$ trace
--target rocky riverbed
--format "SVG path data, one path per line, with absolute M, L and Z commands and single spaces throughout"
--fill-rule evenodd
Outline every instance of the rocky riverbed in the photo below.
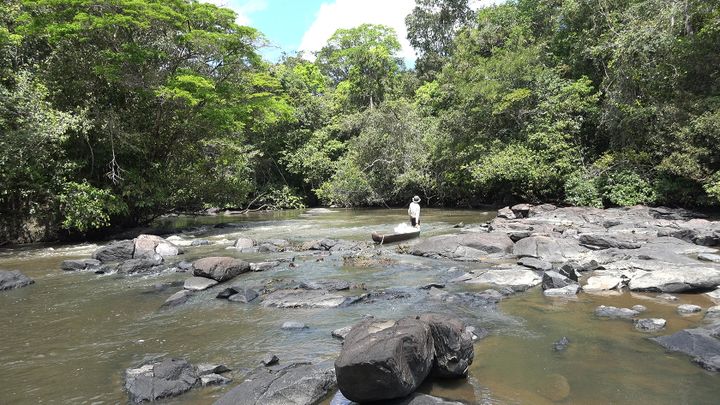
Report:
M 4 317 L 19 329 L 8 333 L 3 348 L 17 351 L 2 358 L 14 370 L 24 371 L 23 360 L 40 367 L 46 357 L 60 357 L 76 368 L 75 376 L 86 376 L 89 369 L 101 372 L 127 401 L 171 396 L 181 403 L 237 403 L 236 397 L 255 398 L 253 403 L 272 403 L 279 393 L 291 393 L 298 403 L 345 403 L 382 398 L 362 395 L 384 391 L 407 397 L 402 403 L 551 402 L 587 402 L 601 392 L 609 402 L 622 403 L 631 398 L 672 398 L 678 391 L 640 381 L 622 389 L 619 395 L 608 388 L 618 375 L 637 380 L 637 369 L 611 371 L 612 364 L 581 364 L 606 349 L 608 358 L 638 351 L 650 359 L 647 381 L 671 379 L 679 372 L 690 378 L 695 398 L 702 400 L 717 396 L 716 372 L 720 369 L 719 316 L 713 300 L 720 300 L 719 224 L 684 210 L 640 207 L 604 210 L 521 205 L 500 210 L 496 218 L 476 212 L 450 213 L 429 210 L 421 239 L 400 244 L 376 246 L 366 241 L 370 230 L 404 220 L 402 212 L 346 212 L 308 211 L 290 219 L 231 222 L 203 225 L 169 236 L 144 235 L 99 246 L 61 247 L 44 253 L 16 251 L 0 255 L 0 269 L 26 271 L 37 283 L 2 293 Z M 425 353 L 420 360 L 391 360 L 391 364 L 409 363 L 378 380 L 360 363 L 377 364 L 386 355 L 373 353 L 382 337 L 388 327 L 403 331 L 411 341 L 430 340 L 421 347 L 415 342 L 410 353 Z M 52 350 L 52 335 L 65 332 L 75 343 L 61 339 L 64 350 L 100 354 L 96 365 Z M 48 398 L 43 389 L 26 390 L 21 393 L 4 388 L 0 397 L 19 402 Z M 19 319 L 21 307 L 64 314 L 66 323 L 39 314 Z M 196 364 L 216 362 L 234 370 L 210 372 Z M 362 382 L 390 384 L 395 379 L 397 388 L 380 390 Z M 18 347 L 42 341 L 43 354 Z M 433 317 L 451 320 L 453 327 L 437 327 Z M 305 375 L 310 391 L 291 384 Z M 47 332 L 32 328 L 43 319 L 51 325 Z M 464 339 L 452 344 L 439 330 Z M 25 281 L 16 273 L 3 273 L 6 279 Z M 71 309 L 97 322 L 83 323 Z M 579 376 L 596 380 L 594 391 Z M 43 270 L 25 265 L 40 261 Z M 671 362 L 674 372 L 662 370 Z M 535 368 L 557 370 L 550 374 Z

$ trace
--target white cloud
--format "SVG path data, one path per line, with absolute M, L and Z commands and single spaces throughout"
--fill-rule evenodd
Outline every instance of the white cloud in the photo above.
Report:
M 305 51 L 307 57 L 312 57 L 309 53 L 319 51 L 336 30 L 342 28 L 346 29 L 356 27 L 364 23 L 381 24 L 389 26 L 395 29 L 402 48 L 400 56 L 407 60 L 412 61 L 418 57 L 407 39 L 407 31 L 405 23 L 405 18 L 415 6 L 415 0 L 335 0 L 334 2 L 322 3 L 314 21 L 304 34 L 299 47 L 299 51 Z M 504 2 L 505 0 L 471 0 L 471 7 L 474 9 Z
M 346 29 L 356 27 L 364 23 L 379 24 L 390 26 L 396 30 L 402 49 L 400 56 L 407 59 L 415 59 L 416 55 L 406 38 L 407 32 L 405 25 L 405 18 L 412 10 L 415 5 L 415 0 L 336 0 L 332 3 L 322 3 L 314 21 L 305 33 L 300 43 L 299 50 L 309 52 L 319 51 L 336 30 L 342 28 Z
M 264 10 L 268 7 L 267 0 L 200 0 L 203 2 L 213 4 L 220 7 L 229 8 L 233 10 L 237 13 L 237 17 L 236 22 L 241 25 L 251 25 L 251 20 L 249 15 L 255 12 Z

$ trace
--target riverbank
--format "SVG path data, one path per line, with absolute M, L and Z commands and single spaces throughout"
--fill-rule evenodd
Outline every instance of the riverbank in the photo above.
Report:
M 705 325 L 703 319 L 712 302 L 703 292 L 673 293 L 679 301 L 663 301 L 656 292 L 628 292 L 633 278 L 624 281 L 622 274 L 640 275 L 628 268 L 597 269 L 579 274 L 582 287 L 603 271 L 618 271 L 621 281 L 616 288 L 596 293 L 583 292 L 569 297 L 546 297 L 542 288 L 542 270 L 515 265 L 520 259 L 514 250 L 524 239 L 580 240 L 580 235 L 604 232 L 625 243 L 640 243 L 641 247 L 590 249 L 578 243 L 573 248 L 534 250 L 537 261 L 552 259 L 545 252 L 583 255 L 549 262 L 559 268 L 567 261 L 606 258 L 612 263 L 644 261 L 655 265 L 662 260 L 650 257 L 658 238 L 678 238 L 652 235 L 656 227 L 680 230 L 685 219 L 661 219 L 643 216 L 623 233 L 596 223 L 594 218 L 617 218 L 615 211 L 576 215 L 562 210 L 550 216 L 492 220 L 494 212 L 426 210 L 422 237 L 414 242 L 377 248 L 365 243 L 371 231 L 406 220 L 403 210 L 306 213 L 275 220 L 258 219 L 220 226 L 195 224 L 200 228 L 167 239 L 185 252 L 164 258 L 165 266 L 144 274 L 126 275 L 111 271 L 98 275 L 90 271 L 66 272 L 59 269 L 63 260 L 88 258 L 99 246 L 85 245 L 2 253 L 1 268 L 18 268 L 37 281 L 33 285 L 0 294 L 2 315 L 12 326 L 2 334 L 2 379 L 12 383 L 0 393 L 0 397 L 14 403 L 30 403 L 39 400 L 124 402 L 127 397 L 123 390 L 123 371 L 152 354 L 186 358 L 194 364 L 212 362 L 229 365 L 233 385 L 193 389 L 170 403 L 211 403 L 240 382 L 270 352 L 278 355 L 281 366 L 300 361 L 316 363 L 337 358 L 341 345 L 331 332 L 363 319 L 368 313 L 385 320 L 431 311 L 457 315 L 476 330 L 475 358 L 467 382 L 428 381 L 419 391 L 472 404 L 483 401 L 548 403 L 554 399 L 576 403 L 703 402 L 716 397 L 716 374 L 707 372 L 681 355 L 666 355 L 663 348 L 647 339 Z M 180 289 L 190 274 L 177 270 L 177 264 L 214 256 L 228 256 L 252 263 L 278 262 L 268 269 L 240 274 L 234 278 L 198 293 L 174 308 L 161 309 L 163 303 Z M 353 304 L 334 308 L 305 306 L 284 309 L 278 291 L 318 291 L 313 285 L 344 298 L 367 296 Z M 594 313 L 599 305 L 627 308 L 644 304 L 642 317 L 667 319 L 665 330 L 650 333 L 637 330 L 630 319 L 606 319 Z M 231 285 L 256 289 L 260 296 L 247 303 L 214 298 Z M 514 278 L 476 280 L 509 270 L 533 272 L 541 281 L 526 288 Z M 700 305 L 702 312 L 685 315 L 677 313 L 678 304 Z M 566 351 L 554 351 L 552 345 L 564 336 L 570 340 Z M 433 254 L 419 253 L 436 237 L 442 238 Z M 699 249 L 709 248 L 680 240 L 668 246 Z M 289 320 L 306 324 L 306 329 L 281 329 Z M 254 241 L 253 246 L 239 249 L 233 246 L 246 237 Z M 65 380 L 54 384 L 49 375 L 67 375 Z M 274 251 L 269 246 L 281 246 L 280 238 L 290 243 Z M 693 254 L 677 253 L 687 259 L 697 261 Z M 62 387 L 72 380 L 73 391 Z M 101 399 L 98 390 L 112 394 Z M 501 224 L 513 232 L 498 231 Z M 210 242 L 193 246 L 194 240 Z M 465 228 L 452 228 L 463 221 Z M 403 253 L 417 251 L 420 256 Z

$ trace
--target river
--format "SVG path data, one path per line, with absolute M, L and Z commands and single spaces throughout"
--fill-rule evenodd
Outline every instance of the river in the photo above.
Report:
M 600 304 L 628 307 L 640 303 L 648 308 L 646 316 L 668 319 L 664 335 L 702 323 L 702 315 L 679 316 L 674 309 L 678 303 L 693 303 L 706 307 L 714 305 L 702 295 L 679 295 L 680 301 L 671 304 L 654 298 L 655 294 L 581 295 L 571 300 L 544 297 L 538 287 L 505 299 L 497 309 L 436 307 L 417 293 L 407 298 L 333 309 L 279 309 L 212 299 L 217 290 L 200 293 L 185 305 L 168 310 L 158 309 L 188 275 L 169 271 L 149 276 L 98 275 L 91 272 L 63 272 L 58 265 L 65 259 L 89 257 L 97 244 L 39 245 L 0 250 L 0 269 L 19 269 L 37 282 L 28 287 L 0 293 L 0 317 L 4 324 L 0 331 L 0 404 L 66 403 L 71 404 L 111 404 L 128 402 L 122 381 L 123 371 L 150 355 L 183 357 L 194 363 L 217 362 L 230 366 L 235 383 L 229 386 L 198 388 L 182 396 L 161 402 L 171 404 L 210 404 L 239 381 L 266 353 L 276 353 L 282 362 L 335 359 L 341 343 L 330 335 L 331 330 L 354 323 L 365 315 L 396 318 L 428 310 L 454 311 L 478 328 L 487 329 L 490 335 L 476 342 L 475 357 L 468 381 L 428 382 L 420 389 L 431 394 L 473 403 L 500 404 L 651 404 L 712 404 L 720 398 L 720 377 L 693 365 L 686 356 L 665 353 L 661 347 L 647 340 L 651 334 L 637 332 L 629 321 L 596 319 L 592 311 Z M 394 289 L 413 291 L 427 283 L 448 280 L 453 273 L 483 265 L 421 258 L 392 253 L 385 256 L 392 261 L 358 267 L 346 265 L 338 254 L 317 262 L 317 257 L 300 253 L 245 254 L 225 248 L 240 235 L 260 240 L 282 238 L 297 242 L 325 238 L 367 240 L 372 230 L 388 230 L 406 219 L 405 210 L 340 210 L 317 214 L 295 211 L 226 217 L 181 217 L 165 219 L 165 226 L 191 230 L 180 234 L 185 238 L 205 238 L 213 245 L 188 248 L 179 259 L 189 260 L 212 255 L 226 255 L 256 261 L 296 256 L 297 268 L 284 264 L 270 271 L 240 275 L 249 282 L 275 278 L 301 280 L 340 279 L 363 284 L 370 290 Z M 492 219 L 495 212 L 424 209 L 423 214 L 423 236 L 455 232 L 455 223 L 476 224 Z M 301 331 L 282 331 L 279 326 L 290 319 L 307 323 L 311 328 Z M 564 335 L 571 341 L 566 351 L 554 352 L 551 344 Z M 448 285 L 449 291 L 462 291 L 473 287 Z M 212 225 L 230 222 L 232 226 L 218 227 Z

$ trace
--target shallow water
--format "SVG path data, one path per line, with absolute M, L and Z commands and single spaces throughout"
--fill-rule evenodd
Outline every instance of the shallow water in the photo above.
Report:
M 114 404 L 128 401 L 122 389 L 122 372 L 151 354 L 183 357 L 194 363 L 219 362 L 230 366 L 236 382 L 268 352 L 276 353 L 282 362 L 334 359 L 340 349 L 340 342 L 329 335 L 332 330 L 355 322 L 367 314 L 395 318 L 428 310 L 457 312 L 475 326 L 490 330 L 490 335 L 476 343 L 476 356 L 468 381 L 435 382 L 424 385 L 422 391 L 474 403 L 507 404 L 577 403 L 646 403 L 691 404 L 716 403 L 720 390 L 719 377 L 695 366 L 683 355 L 668 354 L 634 330 L 630 321 L 597 320 L 592 314 L 596 305 L 630 306 L 639 303 L 648 307 L 647 317 L 668 318 L 667 333 L 702 323 L 702 314 L 683 318 L 675 313 L 675 305 L 692 302 L 707 308 L 711 303 L 702 296 L 681 296 L 679 304 L 657 301 L 649 294 L 610 297 L 582 294 L 575 300 L 547 299 L 537 289 L 507 299 L 500 306 L 501 311 L 432 304 L 416 288 L 430 282 L 446 280 L 463 270 L 482 266 L 419 258 L 389 253 L 392 263 L 367 267 L 346 266 L 338 254 L 320 260 L 311 254 L 298 254 L 295 269 L 284 264 L 270 271 L 242 275 L 236 280 L 250 283 L 276 277 L 305 281 L 317 279 L 341 279 L 364 284 L 371 290 L 395 288 L 414 293 L 411 298 L 333 309 L 266 309 L 256 303 L 248 305 L 213 299 L 219 288 L 198 294 L 182 307 L 163 311 L 157 309 L 179 286 L 156 291 L 155 285 L 183 281 L 188 275 L 169 271 L 159 275 L 130 277 L 62 272 L 58 266 L 63 259 L 87 257 L 97 246 L 88 244 L 75 246 L 41 245 L 0 251 L 0 269 L 18 269 L 37 281 L 31 287 L 0 293 L 0 319 L 5 320 L 0 332 L 0 404 L 68 403 L 79 404 Z M 405 210 L 339 210 L 335 212 L 311 214 L 300 211 L 231 217 L 171 218 L 165 226 L 192 229 L 179 234 L 185 239 L 202 238 L 213 241 L 214 245 L 187 249 L 180 260 L 220 254 L 261 261 L 292 254 L 242 254 L 225 248 L 240 235 L 261 239 L 284 238 L 297 242 L 322 238 L 368 240 L 373 229 L 386 232 L 407 219 Z M 444 211 L 423 210 L 423 237 L 458 231 L 451 226 L 457 223 L 476 224 L 492 219 L 492 214 L 478 211 Z M 182 404 L 210 404 L 232 386 L 201 388 L 163 403 Z M 279 326 L 286 320 L 299 320 L 311 326 L 306 331 L 282 331 Z M 572 340 L 567 352 L 552 352 L 552 342 L 564 336 Z M 448 290 L 462 290 L 462 286 L 449 285 Z M 231 222 L 230 226 L 218 228 L 212 225 Z

